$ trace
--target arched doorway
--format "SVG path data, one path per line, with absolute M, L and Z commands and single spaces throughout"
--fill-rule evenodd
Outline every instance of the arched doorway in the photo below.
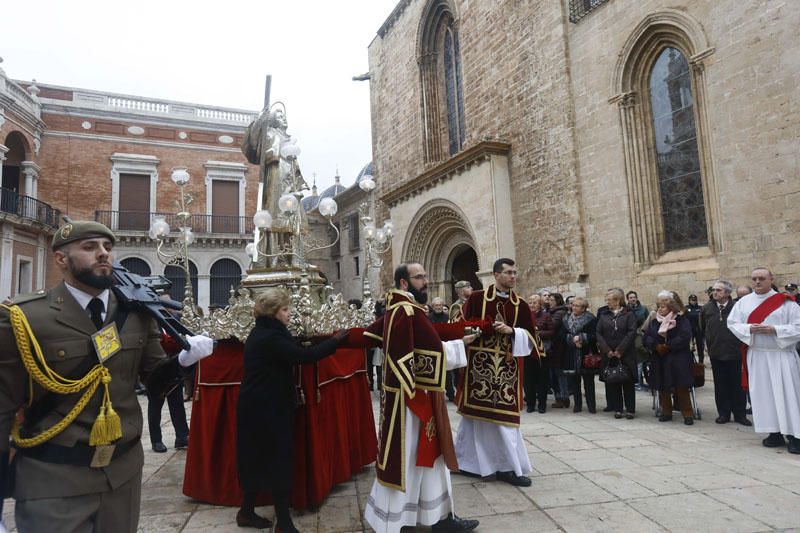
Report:
M 164 272 L 164 276 L 172 282 L 169 292 L 170 298 L 175 301 L 182 302 L 184 298 L 185 288 L 186 283 L 185 272 L 181 266 L 170 265 L 165 267 Z M 197 267 L 194 262 L 189 261 L 190 280 L 195 302 L 198 300 L 198 272 Z
M 474 290 L 481 290 L 483 287 L 477 275 L 479 268 L 477 254 L 471 246 L 463 245 L 454 249 L 451 253 L 451 259 L 448 261 L 449 265 L 450 278 L 452 281 L 450 288 L 450 301 L 455 301 L 457 298 L 454 285 L 458 281 L 464 280 L 469 281 Z
M 451 302 L 455 283 L 460 279 L 469 279 L 475 288 L 481 286 L 475 273 L 479 270 L 480 260 L 477 254 L 474 233 L 466 217 L 458 207 L 448 200 L 439 199 L 423 205 L 412 221 L 404 243 L 403 258 L 409 261 L 419 261 L 427 270 L 430 278 L 429 289 L 429 300 L 438 295 Z M 458 271 L 452 269 L 457 263 Z
M 143 260 L 139 258 L 134 257 L 130 257 L 120 261 L 121 265 L 127 269 L 132 273 L 137 274 L 141 276 L 151 276 L 151 271 L 150 266 Z
M 230 298 L 230 292 L 231 288 L 236 288 L 241 283 L 242 273 L 241 267 L 235 260 L 224 258 L 215 262 L 210 269 L 210 306 L 219 307 L 226 307 Z
M 8 151 L 5 155 L 5 161 L 3 161 L 0 203 L 0 209 L 5 212 L 12 213 L 17 213 L 19 208 L 19 195 L 23 193 L 21 189 L 21 174 L 22 162 L 26 160 L 27 150 L 27 144 L 25 138 L 17 131 L 9 133 L 4 142 Z

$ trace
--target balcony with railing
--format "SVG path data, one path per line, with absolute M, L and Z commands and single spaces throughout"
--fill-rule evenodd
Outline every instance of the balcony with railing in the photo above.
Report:
M 24 221 L 36 222 L 55 229 L 60 225 L 61 211 L 53 207 L 32 197 L 21 195 L 12 189 L 0 188 L 0 217 L 5 218 L 17 216 Z
M 128 211 L 106 211 L 96 210 L 95 215 L 95 220 L 104 224 L 114 231 L 122 234 L 126 233 L 130 235 L 147 234 L 153 221 L 157 217 L 163 217 L 173 231 L 181 224 L 176 213 L 167 213 Z M 252 235 L 254 228 L 252 217 L 218 215 L 192 214 L 189 220 L 189 225 L 195 234 L 199 236 L 231 236 Z
M 569 0 L 569 19 L 571 23 L 576 23 L 593 11 L 609 0 Z

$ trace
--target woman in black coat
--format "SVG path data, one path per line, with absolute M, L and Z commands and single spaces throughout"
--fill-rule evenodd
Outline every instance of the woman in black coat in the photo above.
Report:
M 332 337 L 313 347 L 303 348 L 296 343 L 287 328 L 291 314 L 289 310 L 290 297 L 281 289 L 267 289 L 256 297 L 254 313 L 257 321 L 244 345 L 244 367 L 237 409 L 237 463 L 240 484 L 244 493 L 242 505 L 237 515 L 237 526 L 263 528 L 271 527 L 270 521 L 255 514 L 254 510 L 257 494 L 263 491 L 271 491 L 276 512 L 277 529 L 284 533 L 296 531 L 289 513 L 289 496 L 293 479 L 293 437 L 295 410 L 297 404 L 293 370 L 296 364 L 314 362 L 334 353 L 337 346 L 347 333 L 344 329 Z
M 624 293 L 620 288 L 609 289 L 606 295 L 607 306 L 599 309 L 596 337 L 598 348 L 604 357 L 604 366 L 608 366 L 613 359 L 617 359 L 629 369 L 631 380 L 621 384 L 606 384 L 610 406 L 615 413 L 615 418 L 622 418 L 624 406 L 626 419 L 633 419 L 635 415 L 635 394 L 634 385 L 637 379 L 637 366 L 636 353 L 634 341 L 636 336 L 637 323 L 635 314 L 631 310 L 624 306 Z
M 689 391 L 694 382 L 691 365 L 693 358 L 689 345 L 693 335 L 690 319 L 682 312 L 682 305 L 670 291 L 661 291 L 657 297 L 657 311 L 655 319 L 651 321 L 644 333 L 643 343 L 651 352 L 651 384 L 659 393 L 661 412 L 660 421 L 664 422 L 672 419 L 672 399 L 671 388 L 675 389 L 679 407 L 686 425 L 693 425 L 693 413 Z
M 551 293 L 549 312 L 552 324 L 552 338 L 551 345 L 547 353 L 547 360 L 551 369 L 551 382 L 554 386 L 555 401 L 550 407 L 557 408 L 568 408 L 570 404 L 570 380 L 564 372 L 566 366 L 564 360 L 566 349 L 566 344 L 564 334 L 563 321 L 568 311 L 563 296 L 559 293 Z
M 581 388 L 581 382 L 583 379 L 587 407 L 590 413 L 596 413 L 595 387 L 594 376 L 598 370 L 586 369 L 582 367 L 583 356 L 587 354 L 594 345 L 596 338 L 596 317 L 588 311 L 588 301 L 581 297 L 575 297 L 572 302 L 572 312 L 567 315 L 563 321 L 566 346 L 565 360 L 572 361 L 570 368 L 575 368 L 574 381 L 575 404 L 572 412 L 578 412 L 582 411 Z

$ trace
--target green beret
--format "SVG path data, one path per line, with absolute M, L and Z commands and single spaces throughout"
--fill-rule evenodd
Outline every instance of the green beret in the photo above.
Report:
M 458 281 L 455 285 L 455 289 L 457 289 L 457 290 L 462 288 L 471 287 L 471 283 L 469 281 L 463 280 L 462 281 Z
M 52 249 L 56 250 L 66 244 L 84 239 L 100 237 L 106 237 L 115 243 L 116 238 L 113 232 L 105 225 L 99 222 L 93 221 L 70 221 L 63 224 L 55 233 L 52 240 Z

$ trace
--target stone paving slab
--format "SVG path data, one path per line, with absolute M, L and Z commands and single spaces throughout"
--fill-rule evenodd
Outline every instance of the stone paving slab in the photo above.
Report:
M 652 413 L 650 394 L 637 391 L 637 418 L 617 420 L 609 413 L 572 413 L 572 409 L 548 409 L 547 413 L 522 413 L 521 429 L 533 467 L 531 488 L 517 488 L 494 480 L 452 475 L 456 513 L 481 520 L 480 532 L 596 532 L 616 530 L 638 532 L 675 531 L 731 532 L 800 531 L 800 456 L 788 454 L 785 448 L 765 449 L 752 429 L 734 423 L 714 424 L 713 382 L 708 371 L 707 385 L 696 392 L 703 418 L 691 426 L 684 426 L 677 412 L 672 422 L 659 423 Z M 235 523 L 236 508 L 207 505 L 181 495 L 186 453 L 170 449 L 164 455 L 151 452 L 146 428 L 140 532 L 241 532 Z M 365 503 L 374 479 L 374 470 L 369 467 L 335 488 L 319 509 L 295 514 L 295 522 L 302 532 L 346 533 L 371 531 L 362 519 Z M 166 408 L 161 419 L 165 442 L 169 447 L 175 439 Z M 13 500 L 5 501 L 4 522 L 14 532 Z M 455 432 L 461 419 L 449 403 L 451 423 Z M 404 533 L 429 532 L 429 527 L 408 528 Z M 274 510 L 268 506 L 256 511 L 271 518 Z M 596 394 L 602 410 L 604 392 L 601 384 Z M 377 395 L 373 395 L 373 407 L 377 412 Z M 146 410 L 146 398 L 139 399 Z

